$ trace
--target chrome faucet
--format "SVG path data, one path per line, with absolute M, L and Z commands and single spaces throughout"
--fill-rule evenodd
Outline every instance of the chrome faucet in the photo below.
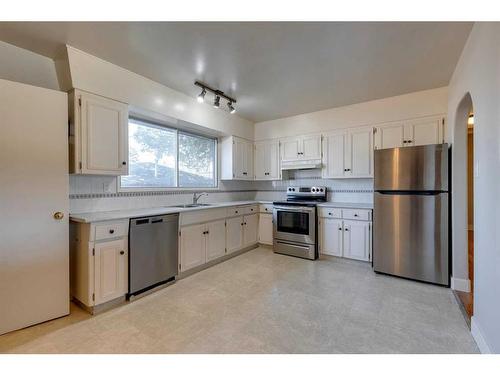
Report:
M 201 193 L 197 195 L 196 191 L 193 195 L 193 204 L 198 204 L 198 200 L 203 196 L 205 195 L 208 196 L 208 193 L 204 192 Z

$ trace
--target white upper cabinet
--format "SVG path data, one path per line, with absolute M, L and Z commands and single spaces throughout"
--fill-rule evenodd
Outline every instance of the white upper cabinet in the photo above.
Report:
M 369 127 L 346 129 L 333 132 L 324 135 L 323 140 L 323 167 L 322 174 L 323 178 L 366 178 L 373 177 L 373 129 Z
M 432 117 L 387 124 L 375 127 L 375 148 L 380 149 L 433 144 L 444 143 L 444 117 Z
M 120 102 L 77 90 L 70 94 L 70 172 L 79 174 L 128 175 L 128 105 Z
M 407 145 L 414 146 L 443 143 L 444 141 L 444 118 L 434 118 L 432 119 L 415 120 L 408 122 L 405 126 L 405 140 L 407 141 Z
M 221 180 L 253 180 L 254 176 L 253 149 L 253 143 L 247 140 L 233 136 L 222 138 L 221 147 Z
M 281 159 L 283 162 L 292 161 L 297 161 L 300 157 L 300 145 L 301 141 L 299 137 L 294 137 L 292 138 L 288 138 L 281 140 Z
M 302 136 L 285 138 L 280 140 L 281 146 L 281 162 L 286 165 L 288 163 L 316 160 L 321 160 L 321 135 L 317 134 L 315 135 Z
M 260 141 L 255 143 L 254 150 L 254 162 L 255 180 L 276 180 L 280 179 L 279 158 L 279 142 L 276 140 L 272 140 L 268 141 Z

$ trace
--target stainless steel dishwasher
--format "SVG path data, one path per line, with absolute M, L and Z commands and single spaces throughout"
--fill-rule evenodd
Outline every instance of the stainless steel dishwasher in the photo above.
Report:
M 160 285 L 174 280 L 178 272 L 178 214 L 160 215 L 159 216 L 136 218 L 130 220 L 129 247 L 129 297 L 139 294 Z

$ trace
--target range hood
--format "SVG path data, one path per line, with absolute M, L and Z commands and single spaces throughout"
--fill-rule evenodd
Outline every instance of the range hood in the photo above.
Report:
M 311 159 L 313 160 L 309 160 L 287 161 L 282 161 L 281 165 L 281 169 L 284 170 L 290 170 L 317 169 L 321 169 L 322 167 L 322 163 L 321 159 Z

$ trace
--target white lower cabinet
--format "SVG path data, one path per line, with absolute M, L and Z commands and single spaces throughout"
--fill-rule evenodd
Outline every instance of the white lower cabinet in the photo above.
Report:
M 258 242 L 258 214 L 251 214 L 253 215 L 243 216 L 243 248 L 254 244 Z
M 227 252 L 231 253 L 240 249 L 243 247 L 243 216 L 235 217 L 226 220 L 226 242 Z
M 321 208 L 319 222 L 319 242 L 320 252 L 323 254 L 365 261 L 371 261 L 372 243 L 371 230 L 372 226 L 371 217 L 371 210 L 335 209 Z M 339 218 L 330 218 L 335 215 Z
M 320 249 L 321 253 L 340 257 L 343 256 L 343 229 L 342 220 L 337 219 L 322 218 L 320 221 L 319 231 L 320 237 Z
M 259 237 L 258 242 L 264 244 L 269 245 L 273 245 L 273 221 L 272 214 L 266 213 L 261 213 L 259 216 Z
M 127 240 L 122 238 L 117 240 L 95 243 L 94 248 L 94 272 L 95 306 L 107 302 L 126 294 L 128 290 L 128 261 Z
M 217 221 L 207 223 L 206 228 L 206 258 L 207 262 L 218 258 L 226 254 L 226 224 L 225 220 L 219 220 Z
M 182 272 L 203 264 L 206 262 L 206 246 L 205 235 L 206 227 L 205 223 L 200 225 L 194 225 L 182 227 L 180 231 L 180 257 L 179 270 Z
M 119 298 L 125 298 L 128 291 L 128 220 L 92 223 L 70 223 L 70 284 L 71 296 L 91 311 L 94 311 L 94 307 Z
M 371 259 L 371 222 L 358 221 L 344 220 L 343 225 L 343 256 L 347 258 L 368 261 Z

